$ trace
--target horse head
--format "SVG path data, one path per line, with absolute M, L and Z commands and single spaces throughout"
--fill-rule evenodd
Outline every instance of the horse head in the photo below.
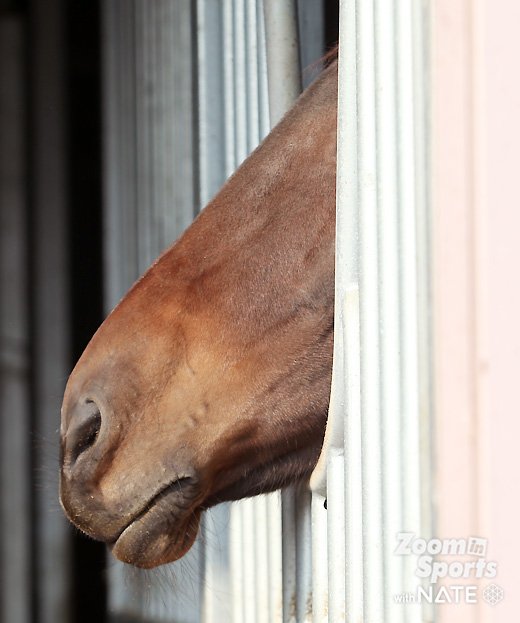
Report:
M 151 567 L 180 558 L 194 542 L 202 510 L 220 502 L 268 492 L 309 477 L 321 450 L 326 421 L 332 368 L 334 274 L 337 68 L 335 63 L 301 96 L 292 110 L 239 169 L 181 237 L 132 288 L 98 329 L 69 378 L 62 407 L 61 502 L 70 520 L 85 533 L 110 545 L 115 556 L 140 567 Z

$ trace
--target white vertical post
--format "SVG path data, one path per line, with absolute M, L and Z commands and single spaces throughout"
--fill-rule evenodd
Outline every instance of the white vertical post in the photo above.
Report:
M 394 556 L 396 532 L 409 530 L 420 534 L 428 510 L 422 490 L 429 490 L 429 459 L 418 460 L 429 415 L 427 393 L 429 385 L 427 282 L 428 274 L 425 150 L 424 139 L 426 118 L 421 90 L 425 77 L 423 28 L 414 3 L 399 0 L 367 2 L 360 0 L 341 0 L 340 13 L 335 330 L 333 373 L 330 409 L 323 451 L 311 482 L 315 495 L 328 496 L 329 612 L 331 619 L 372 623 L 422 620 L 420 608 L 394 602 L 399 593 L 415 590 L 414 558 Z M 346 576 L 336 572 L 346 568 Z
M 343 339 L 338 349 L 344 348 L 345 400 L 344 442 L 345 462 L 345 511 L 346 519 L 345 542 L 345 556 L 346 580 L 345 603 L 346 611 L 352 620 L 364 620 L 364 565 L 363 516 L 362 439 L 361 387 L 360 346 L 359 290 L 355 284 L 351 284 L 345 292 L 343 305 L 340 312 L 343 316 Z M 353 220 L 352 236 L 357 236 L 357 214 L 352 214 Z M 356 175 L 357 163 L 344 168 Z M 344 149 L 344 157 L 348 157 L 348 150 Z M 357 272 L 357 260 L 354 265 Z M 342 199 L 338 195 L 338 203 Z
M 399 349 L 400 328 L 399 311 L 399 256 L 397 176 L 397 129 L 395 83 L 396 79 L 395 28 L 395 7 L 393 2 L 383 3 L 378 1 L 375 14 L 376 36 L 376 87 L 378 92 L 377 111 L 377 143 L 378 195 L 380 237 L 380 289 L 379 302 L 381 313 L 381 398 L 383 483 L 382 490 L 384 510 L 383 520 L 385 573 L 383 595 L 388 621 L 404 621 L 405 614 L 403 605 L 395 603 L 391 596 L 403 591 L 402 558 L 393 555 L 396 533 L 403 528 L 401 509 L 402 492 L 401 481 L 401 447 Z
M 379 344 L 379 271 L 377 201 L 376 136 L 375 50 L 374 15 L 372 3 L 360 2 L 358 6 L 358 76 L 357 89 L 358 146 L 359 273 L 360 289 L 359 309 L 360 327 L 360 349 L 361 435 L 363 492 L 363 549 L 364 615 L 366 623 L 375 623 L 383 620 L 383 578 L 382 523 L 382 467 L 381 463 L 382 445 L 380 435 L 381 426 Z
M 416 103 L 414 97 L 414 56 L 417 52 L 414 45 L 414 14 L 411 4 L 405 0 L 398 0 L 396 6 L 397 99 L 399 172 L 398 176 L 400 271 L 400 316 L 401 320 L 400 359 L 401 384 L 402 476 L 406 495 L 402 496 L 402 512 L 403 530 L 422 535 L 421 514 L 420 414 L 419 409 L 419 337 L 417 263 L 417 185 L 415 129 Z M 414 592 L 419 584 L 415 571 L 416 560 L 410 555 L 404 558 L 403 590 Z M 407 621 L 422 621 L 422 613 L 420 608 L 406 609 Z

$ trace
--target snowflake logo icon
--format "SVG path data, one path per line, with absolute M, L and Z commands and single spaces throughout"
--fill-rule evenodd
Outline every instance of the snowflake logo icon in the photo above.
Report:
M 495 584 L 490 584 L 484 588 L 482 592 L 484 601 L 493 606 L 499 603 L 504 597 L 504 592 L 503 588 Z

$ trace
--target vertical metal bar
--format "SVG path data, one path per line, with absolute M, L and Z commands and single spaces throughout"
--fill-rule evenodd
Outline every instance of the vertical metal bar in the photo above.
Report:
M 282 565 L 283 587 L 283 623 L 296 623 L 296 544 L 295 515 L 296 493 L 294 489 L 290 489 L 282 492 L 281 500 L 282 502 Z
M 233 44 L 234 56 L 233 60 L 234 78 L 234 95 L 235 105 L 234 109 L 235 139 L 235 168 L 237 168 L 247 156 L 249 152 L 248 137 L 248 114 L 247 98 L 248 94 L 247 87 L 246 44 L 246 27 L 245 0 L 234 0 L 233 7 Z
M 232 590 L 232 608 L 233 616 L 232 621 L 235 623 L 242 621 L 245 608 L 244 602 L 245 598 L 244 583 L 246 580 L 243 575 L 242 567 L 243 563 L 242 559 L 243 555 L 242 542 L 243 544 L 243 532 L 241 512 L 237 504 L 233 504 L 231 511 L 230 526 L 231 568 Z
M 325 498 L 318 493 L 313 492 L 311 505 L 312 519 L 312 543 L 311 547 L 312 557 L 312 623 L 328 623 L 329 619 L 328 614 L 328 562 L 327 547 L 328 549 L 327 511 L 325 507 Z
M 256 617 L 257 623 L 271 623 L 269 596 L 269 553 L 268 549 L 269 537 L 267 518 L 267 505 L 268 501 L 267 496 L 260 496 L 254 500 L 255 528 L 254 558 L 256 562 L 256 578 L 255 589 Z
M 105 236 L 104 255 L 105 287 L 104 297 L 107 310 L 115 306 L 138 274 L 137 254 L 136 195 L 136 150 L 134 145 L 135 107 L 135 73 L 133 63 L 135 53 L 134 38 L 134 2 L 124 4 L 122 0 L 110 0 L 103 4 L 103 71 L 104 165 L 104 224 Z
M 358 162 L 359 249 L 361 378 L 363 503 L 364 588 L 365 592 L 364 614 L 366 623 L 372 623 L 383 620 L 383 538 L 382 531 L 381 432 L 379 348 L 379 304 L 377 193 L 376 139 L 375 110 L 374 23 L 373 4 L 360 1 L 358 8 L 358 136 L 359 143 Z
M 402 479 L 406 494 L 403 498 L 403 523 L 407 530 L 421 535 L 421 478 L 419 448 L 420 436 L 419 421 L 419 384 L 417 284 L 417 251 L 415 202 L 416 194 L 416 180 L 414 110 L 414 82 L 413 61 L 414 49 L 412 4 L 402 0 L 397 0 L 396 10 L 398 131 L 399 169 L 398 186 L 399 208 L 399 235 L 401 288 L 400 292 L 401 342 L 400 346 L 401 368 L 401 424 L 403 433 L 402 442 Z M 415 573 L 415 557 L 403 557 L 405 590 L 414 592 L 420 582 Z M 420 621 L 422 617 L 420 609 L 408 609 L 406 621 Z
M 238 506 L 240 513 L 242 528 L 241 556 L 242 568 L 242 590 L 244 594 L 242 616 L 241 620 L 256 623 L 258 608 L 257 603 L 258 595 L 256 594 L 257 574 L 257 564 L 255 546 L 257 527 L 255 519 L 255 500 L 251 499 L 241 500 Z
M 234 74 L 234 35 L 233 0 L 223 0 L 223 40 L 224 38 L 223 53 L 224 111 L 226 177 L 230 176 L 234 171 L 236 167 L 235 126 L 235 98 L 234 91 L 235 87 Z
M 296 532 L 296 613 L 297 621 L 303 623 L 311 623 L 312 619 L 312 539 L 311 494 L 306 483 L 296 489 L 296 506 L 295 510 L 296 520 L 295 528 Z
M 264 7 L 266 42 L 268 75 L 269 79 L 269 102 L 271 125 L 276 125 L 301 92 L 301 79 L 298 43 L 297 10 L 296 0 L 264 0 Z
M 233 621 L 234 595 L 233 586 L 231 582 L 232 561 L 230 552 L 232 551 L 229 534 L 230 528 L 230 504 L 222 504 L 204 513 L 202 531 L 202 555 L 203 559 L 202 592 L 201 619 L 202 623 L 218 623 L 223 620 Z
M 428 21 L 430 9 L 427 3 L 412 3 L 413 34 L 414 124 L 415 176 L 416 185 L 415 200 L 417 247 L 417 301 L 418 323 L 418 402 L 420 437 L 419 445 L 421 484 L 421 534 L 426 540 L 433 537 L 434 500 L 432 482 L 433 455 L 432 448 L 433 381 L 432 376 L 431 318 L 432 300 L 431 292 L 432 276 L 430 269 L 432 262 L 430 239 L 431 224 L 428 145 L 429 137 L 429 109 L 427 87 L 430 78 L 429 59 Z M 435 618 L 435 604 L 424 603 L 422 609 L 423 620 L 432 622 Z
M 34 375 L 33 414 L 33 436 L 38 441 L 33 450 L 35 474 L 46 474 L 45 485 L 34 488 L 36 562 L 33 572 L 37 584 L 35 608 L 41 623 L 70 620 L 70 534 L 68 525 L 57 504 L 58 476 L 54 456 L 48 454 L 47 444 L 58 445 L 60 403 L 70 365 L 70 357 L 67 270 L 68 264 L 66 191 L 66 102 L 62 77 L 65 69 L 64 30 L 62 3 L 56 0 L 31 3 L 31 56 L 29 60 L 31 71 L 31 106 L 32 144 L 30 165 L 34 179 L 31 188 L 32 229 L 35 233 L 32 250 L 34 342 L 32 366 Z
M 345 440 L 344 450 L 346 459 L 345 470 L 345 510 L 346 520 L 345 539 L 346 543 L 345 552 L 346 584 L 345 597 L 347 617 L 354 621 L 363 621 L 365 597 L 363 525 L 364 518 L 362 464 L 362 427 L 361 394 L 360 343 L 359 292 L 357 286 L 353 285 L 345 293 L 343 312 L 343 336 L 345 367 L 344 371 L 346 380 L 345 397 L 346 415 L 344 424 Z M 357 215 L 354 215 L 354 232 L 357 228 Z M 345 148 L 343 153 L 346 158 L 348 153 Z M 353 170 L 357 165 L 351 165 Z
M 0 620 L 29 623 L 31 611 L 30 511 L 30 424 L 28 275 L 27 270 L 28 245 L 27 206 L 24 148 L 26 136 L 26 95 L 24 86 L 26 33 L 22 16 L 14 14 L 0 17 L 0 72 L 3 84 L 9 86 L 0 90 L 0 282 Z
M 269 538 L 268 553 L 269 575 L 269 610 L 270 622 L 279 623 L 283 620 L 283 592 L 282 587 L 283 583 L 282 568 L 282 532 L 281 509 L 281 497 L 279 492 L 275 492 L 267 496 L 267 521 Z
M 283 585 L 283 622 L 304 622 L 312 620 L 312 567 L 311 534 L 312 525 L 311 514 L 311 496 L 305 485 L 283 491 L 281 496 L 282 508 L 282 551 Z
M 133 24 L 135 41 L 135 89 L 134 93 L 135 103 L 135 118 L 134 122 L 136 165 L 135 173 L 136 179 L 136 230 L 138 274 L 142 273 L 152 262 L 151 252 L 153 247 L 151 238 L 150 215 L 153 208 L 153 186 L 148 183 L 150 178 L 150 154 L 151 146 L 150 125 L 147 116 L 147 104 L 154 96 L 152 90 L 155 86 L 152 77 L 147 75 L 148 55 L 149 48 L 147 44 L 148 26 L 147 22 L 149 5 L 143 0 L 134 0 L 135 19 Z M 148 82 L 146 90 L 141 89 Z
M 399 352 L 400 341 L 399 254 L 398 176 L 397 121 L 395 6 L 394 1 L 386 2 L 378 1 L 375 5 L 375 43 L 377 143 L 379 247 L 380 252 L 379 265 L 380 288 L 379 292 L 380 324 L 381 405 L 382 427 L 383 500 L 384 566 L 384 605 L 386 620 L 397 623 L 405 620 L 407 605 L 395 601 L 394 596 L 403 591 L 403 557 L 393 555 L 396 543 L 396 534 L 403 530 L 402 509 L 403 493 L 401 475 L 402 440 L 401 417 L 400 367 Z
M 245 36 L 246 48 L 247 100 L 248 116 L 247 124 L 248 126 L 248 151 L 250 152 L 257 146 L 260 141 L 260 119 L 259 82 L 258 51 L 258 34 L 257 11 L 256 0 L 246 0 L 245 9 L 246 32 Z
M 323 2 L 315 0 L 298 0 L 297 7 L 299 38 L 299 50 L 303 88 L 307 87 L 319 73 L 322 68 L 322 64 L 320 61 L 325 52 L 325 12 Z
M 230 86 L 226 80 L 230 67 L 226 68 L 226 64 L 229 60 L 226 55 L 227 37 L 225 39 L 224 17 L 228 10 L 221 0 L 197 0 L 197 47 L 198 127 L 199 209 L 205 206 L 226 179 L 228 168 L 226 160 L 226 152 L 228 121 L 229 116 L 225 106 L 230 96 L 228 90 Z
M 345 473 L 344 456 L 340 453 L 333 453 L 328 461 L 327 478 L 328 496 L 327 500 L 328 546 L 328 558 L 329 572 L 328 576 L 329 606 L 328 612 L 330 620 L 340 622 L 345 621 L 345 568 L 346 564 L 345 557 Z
M 257 9 L 258 39 L 258 56 L 257 60 L 258 66 L 259 90 L 259 110 L 260 114 L 259 119 L 260 135 L 262 139 L 267 135 L 271 127 L 269 112 L 269 99 L 268 82 L 267 61 L 266 42 L 263 0 L 257 0 Z

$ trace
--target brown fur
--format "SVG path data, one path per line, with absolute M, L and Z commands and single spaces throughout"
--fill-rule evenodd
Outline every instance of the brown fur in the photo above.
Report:
M 233 176 L 177 242 L 140 279 L 95 334 L 69 379 L 62 408 L 62 447 L 61 500 L 71 521 L 92 537 L 108 542 L 119 559 L 147 568 L 181 557 L 194 541 L 202 509 L 217 503 L 273 490 L 308 477 L 318 457 L 324 434 L 331 379 L 333 330 L 337 66 L 333 63 Z

